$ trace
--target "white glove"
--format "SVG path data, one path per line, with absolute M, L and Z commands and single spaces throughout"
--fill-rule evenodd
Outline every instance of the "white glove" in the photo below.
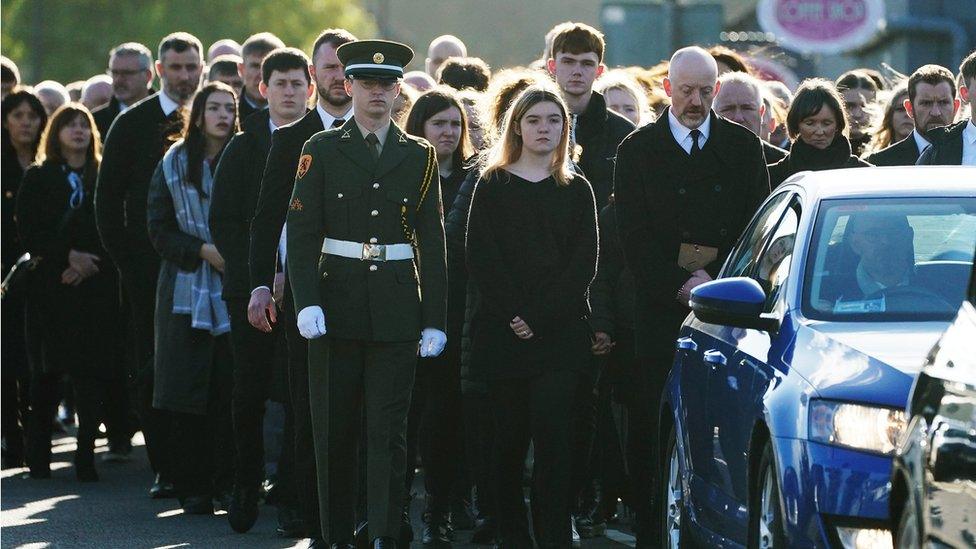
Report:
M 439 356 L 446 346 L 447 338 L 446 334 L 439 330 L 432 328 L 427 328 L 422 331 L 420 345 L 420 357 L 434 357 Z
M 314 339 L 327 334 L 324 312 L 320 306 L 309 306 L 302 309 L 297 316 L 297 326 L 301 335 L 307 339 Z

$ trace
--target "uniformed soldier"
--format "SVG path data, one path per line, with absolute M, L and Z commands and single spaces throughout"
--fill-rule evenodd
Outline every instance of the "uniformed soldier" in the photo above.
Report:
M 396 547 L 400 529 L 406 462 L 406 423 L 420 337 L 419 356 L 438 356 L 445 346 L 446 266 L 442 208 L 435 148 L 424 140 L 407 135 L 390 118 L 404 68 L 414 54 L 408 46 L 393 42 L 369 40 L 346 43 L 336 51 L 346 75 L 345 90 L 353 99 L 354 116 L 341 127 L 316 134 L 304 145 L 287 219 L 287 263 L 300 333 L 309 340 L 309 384 L 319 486 L 320 518 L 324 540 L 340 546 L 352 544 L 355 508 L 357 451 L 363 406 L 366 412 L 366 486 L 368 533 L 375 547 Z

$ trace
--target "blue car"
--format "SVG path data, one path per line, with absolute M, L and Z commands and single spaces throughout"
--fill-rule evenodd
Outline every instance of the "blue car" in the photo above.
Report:
M 693 289 L 690 314 L 681 327 L 672 368 L 661 404 L 661 516 L 664 547 L 816 547 L 861 548 L 892 547 L 889 501 L 893 454 L 906 425 L 905 409 L 911 387 L 926 354 L 949 325 L 965 296 L 976 247 L 976 169 L 961 167 L 902 167 L 803 172 L 785 182 L 764 202 L 724 264 L 719 278 Z

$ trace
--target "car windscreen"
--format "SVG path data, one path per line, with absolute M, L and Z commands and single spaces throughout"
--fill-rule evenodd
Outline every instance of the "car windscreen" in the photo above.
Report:
M 825 200 L 821 203 L 812 237 L 804 276 L 802 306 L 804 315 L 813 319 L 839 321 L 910 321 L 951 319 L 965 298 L 976 249 L 976 198 L 870 198 Z

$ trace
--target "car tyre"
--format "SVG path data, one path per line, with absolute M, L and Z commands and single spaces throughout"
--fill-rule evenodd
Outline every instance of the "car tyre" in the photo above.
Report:
M 771 445 L 768 441 L 764 446 L 756 476 L 752 483 L 750 494 L 749 523 L 749 541 L 748 548 L 753 549 L 778 549 L 788 547 L 784 530 L 780 502 L 780 488 Z
M 693 547 L 689 530 L 689 520 L 685 508 L 683 484 L 683 471 L 678 453 L 675 428 L 673 426 L 669 432 L 667 448 L 664 456 L 665 460 L 662 479 L 661 516 L 661 542 L 660 547 L 670 549 Z
M 915 549 L 923 546 L 921 536 L 922 532 L 921 521 L 921 517 L 913 494 L 909 493 L 904 503 L 896 533 L 894 546 L 898 549 Z

